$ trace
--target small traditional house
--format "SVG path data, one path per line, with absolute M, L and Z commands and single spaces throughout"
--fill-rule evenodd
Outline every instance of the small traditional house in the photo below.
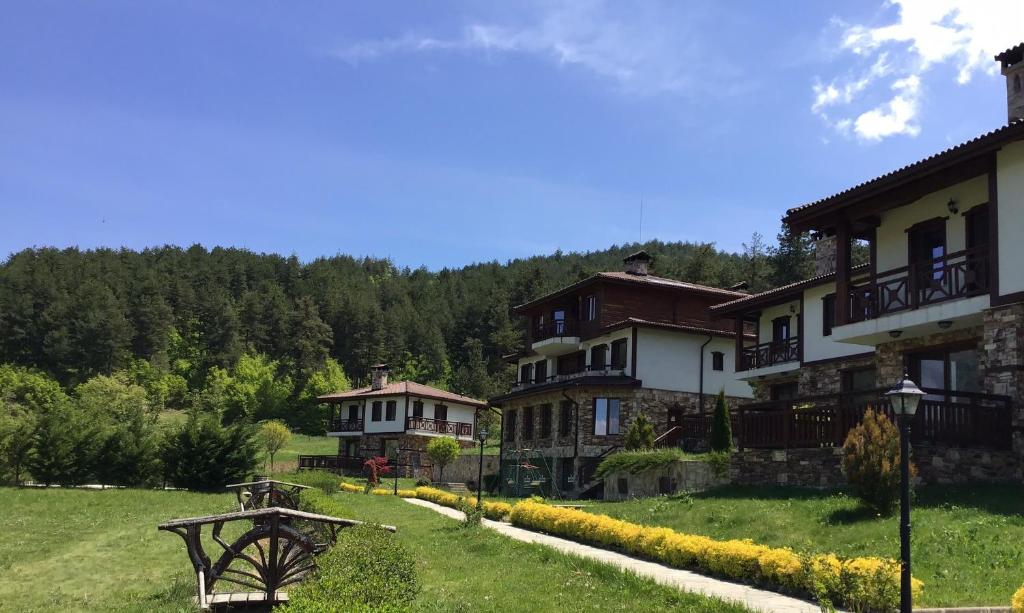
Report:
M 473 444 L 477 417 L 480 411 L 488 409 L 486 402 L 410 381 L 388 382 L 388 365 L 379 364 L 372 367 L 372 381 L 370 386 L 321 396 L 317 399 L 330 407 L 327 436 L 338 437 L 338 456 L 302 456 L 299 468 L 325 468 L 338 470 L 361 471 L 366 459 L 378 456 L 388 457 L 396 465 L 400 475 L 430 477 L 431 464 L 426 455 L 426 446 L 432 438 L 442 436 L 453 437 L 466 447 Z
M 625 258 L 625 271 L 602 272 L 513 309 L 526 323 L 525 347 L 506 358 L 515 365 L 518 379 L 508 392 L 489 401 L 502 409 L 502 452 L 504 481 L 523 479 L 524 470 L 563 494 L 577 495 L 590 488 L 593 471 L 603 456 L 622 447 L 625 433 L 640 413 L 652 423 L 663 443 L 675 444 L 682 435 L 682 416 L 710 413 L 715 395 L 724 390 L 731 404 L 753 397 L 749 384 L 734 377 L 735 332 L 731 321 L 710 321 L 708 307 L 745 296 L 740 292 L 683 282 L 650 274 L 652 256 L 642 251 Z

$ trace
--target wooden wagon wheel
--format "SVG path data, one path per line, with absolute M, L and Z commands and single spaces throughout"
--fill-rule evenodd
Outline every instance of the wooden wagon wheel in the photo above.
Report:
M 220 533 L 223 523 L 216 523 L 211 537 L 224 548 L 224 552 L 210 571 L 205 588 L 211 594 L 217 581 L 222 580 L 272 595 L 276 591 L 288 585 L 298 582 L 307 572 L 316 567 L 314 558 L 320 549 L 312 538 L 286 523 L 278 523 L 275 517 L 273 521 L 257 523 L 233 543 L 229 544 L 221 538 Z M 251 566 L 251 570 L 230 567 L 239 559 Z M 249 547 L 253 548 L 255 555 L 245 552 Z

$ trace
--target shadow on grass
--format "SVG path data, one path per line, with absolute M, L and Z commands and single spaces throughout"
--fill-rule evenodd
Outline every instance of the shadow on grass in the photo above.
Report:
M 761 486 L 727 485 L 692 494 L 692 498 L 696 500 L 730 500 L 747 499 L 770 500 L 814 500 L 825 499 L 844 492 L 838 489 L 825 489 L 791 486 Z

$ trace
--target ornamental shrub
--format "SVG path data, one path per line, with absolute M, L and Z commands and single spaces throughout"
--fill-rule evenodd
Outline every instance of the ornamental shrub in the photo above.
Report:
M 427 446 L 427 454 L 431 461 L 439 467 L 439 475 L 438 480 L 443 482 L 443 471 L 446 466 L 457 459 L 461 451 L 460 445 L 454 438 L 448 437 L 437 437 L 430 441 Z
M 1012 613 L 1024 613 L 1024 586 L 1016 591 L 1012 598 L 1011 603 L 1011 607 Z
M 852 490 L 867 507 L 881 514 L 889 514 L 893 509 L 898 498 L 900 482 L 900 445 L 898 428 L 883 412 L 869 408 L 860 424 L 850 430 L 843 447 L 842 469 Z M 911 463 L 911 481 L 916 475 L 916 467 Z
M 728 452 L 732 450 L 732 442 L 731 421 L 723 388 L 718 395 L 712 420 L 710 438 L 710 447 L 712 451 Z
M 644 414 L 640 412 L 630 425 L 626 433 L 624 441 L 624 446 L 626 450 L 648 450 L 653 448 L 655 439 L 653 426 Z
M 392 613 L 408 611 L 420 588 L 416 574 L 414 557 L 388 532 L 373 525 L 362 525 L 339 531 L 336 544 L 330 551 L 317 559 L 316 574 L 289 591 L 289 603 L 274 610 L 286 613 L 338 613 L 355 611 L 365 613 Z
M 327 494 L 332 494 L 340 491 L 341 479 L 336 474 L 321 470 L 308 470 L 306 471 L 289 473 L 277 477 L 282 481 L 294 483 L 320 489 L 322 491 Z

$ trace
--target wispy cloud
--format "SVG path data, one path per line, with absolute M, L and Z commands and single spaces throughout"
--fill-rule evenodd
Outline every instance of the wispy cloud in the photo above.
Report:
M 837 42 L 842 54 L 853 56 L 858 68 L 824 82 L 820 78 L 811 86 L 814 97 L 811 109 L 839 133 L 867 141 L 877 141 L 896 135 L 916 136 L 921 130 L 920 120 L 921 102 L 926 92 L 925 81 L 934 77 L 933 68 L 942 65 L 955 67 L 957 83 L 966 84 L 978 73 L 997 71 L 992 55 L 1018 42 L 1024 29 L 1024 2 L 1016 0 L 890 0 L 885 4 L 897 8 L 898 14 L 894 22 L 876 26 L 835 22 L 840 31 Z
M 698 22 L 706 16 L 692 14 L 695 10 L 670 4 L 657 7 L 652 4 L 592 2 L 551 2 L 535 5 L 519 20 L 470 19 L 455 35 L 443 36 L 404 33 L 398 37 L 356 42 L 333 51 L 335 57 L 354 64 L 377 60 L 389 55 L 443 52 L 528 55 L 544 59 L 561 67 L 577 68 L 613 82 L 622 90 L 633 94 L 680 93 L 692 92 L 706 82 L 711 72 L 725 73 L 721 61 L 709 62 L 701 49 Z

